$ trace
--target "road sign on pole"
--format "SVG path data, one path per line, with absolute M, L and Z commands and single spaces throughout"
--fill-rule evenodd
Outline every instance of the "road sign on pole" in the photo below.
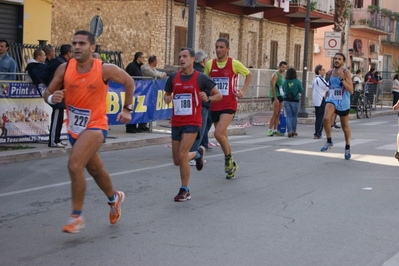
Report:
M 327 50 L 339 50 L 341 49 L 341 45 L 342 33 L 340 32 L 325 32 L 324 43 L 324 49 Z
M 103 28 L 103 23 L 100 17 L 101 16 L 96 15 L 91 19 L 90 26 L 90 32 L 94 35 L 96 39 L 102 34 Z

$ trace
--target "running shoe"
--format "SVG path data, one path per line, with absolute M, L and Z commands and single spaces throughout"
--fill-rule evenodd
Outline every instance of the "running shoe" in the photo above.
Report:
M 178 201 L 182 202 L 184 201 L 191 200 L 191 197 L 190 192 L 185 190 L 186 189 L 180 188 L 179 193 L 174 197 L 174 201 L 178 202 Z
M 192 166 L 196 166 L 196 161 L 197 160 L 193 159 L 189 161 L 189 165 Z
M 267 136 L 273 136 L 273 132 L 270 128 L 267 133 Z
M 85 228 L 85 221 L 82 215 L 78 216 L 79 215 L 71 215 L 68 220 L 67 224 L 63 227 L 62 232 L 75 234 L 81 232 L 79 231 Z
M 284 136 L 284 133 L 279 132 L 281 131 L 278 131 L 274 132 L 274 135 L 280 136 Z
M 120 191 L 116 191 L 117 197 L 116 201 L 111 203 L 112 202 L 108 202 L 108 203 L 110 207 L 109 219 L 111 224 L 116 224 L 119 220 L 121 217 L 121 206 L 125 198 L 125 194 L 124 193 Z
M 201 171 L 203 167 L 204 163 L 204 159 L 205 149 L 204 147 L 200 146 L 198 150 L 198 151 L 200 154 L 200 159 L 199 157 L 196 161 L 196 167 L 198 171 Z
M 225 173 L 227 173 L 231 172 L 231 171 L 233 168 L 233 158 L 231 155 L 229 158 L 225 157 Z
M 326 142 L 326 143 L 321 149 L 322 152 L 327 151 L 327 150 L 332 148 L 333 146 L 333 142 L 330 143 Z
M 233 166 L 232 170 L 228 173 L 227 172 L 226 179 L 230 180 L 235 179 L 235 174 L 238 168 L 238 164 L 235 164 L 237 163 L 233 161 Z
M 397 152 L 395 153 L 395 157 L 399 162 L 399 152 Z
M 344 156 L 345 160 L 349 160 L 351 157 L 350 149 L 346 149 L 345 151 L 345 155 Z

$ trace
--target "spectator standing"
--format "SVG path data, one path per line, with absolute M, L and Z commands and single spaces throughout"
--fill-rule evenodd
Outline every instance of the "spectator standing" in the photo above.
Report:
M 315 128 L 314 139 L 320 139 L 322 135 L 323 127 L 323 119 L 326 101 L 325 103 L 325 96 L 328 89 L 328 83 L 324 78 L 326 71 L 322 65 L 316 65 L 315 72 L 316 76 L 312 83 L 312 87 L 313 93 L 312 93 L 314 108 L 315 106 Z
M 393 78 L 392 92 L 393 96 L 393 106 L 398 102 L 399 98 L 399 74 L 395 74 L 395 76 Z
M 209 150 L 208 141 L 208 136 L 207 136 L 209 129 L 212 125 L 212 121 L 209 114 L 210 102 L 208 102 L 202 101 L 202 112 L 201 110 L 202 118 L 202 124 L 199 138 L 195 140 L 194 144 L 193 145 L 190 150 L 190 152 L 192 152 L 197 151 L 200 146 L 201 146 L 207 150 Z M 206 63 L 208 55 L 202 50 L 198 50 L 195 54 L 194 70 L 196 70 L 202 73 L 204 72 L 204 67 Z M 197 160 L 193 159 L 189 162 L 191 166 L 196 165 L 196 161 Z M 208 98 L 211 95 L 207 94 Z M 206 136 L 206 143 L 204 140 Z M 206 90 L 205 93 L 209 93 Z M 204 162 L 205 164 L 205 159 Z
M 279 64 L 278 70 L 272 74 L 270 82 L 270 88 L 269 97 L 271 98 L 273 111 L 272 116 L 269 123 L 269 129 L 267 133 L 268 136 L 272 136 L 274 135 L 281 136 L 285 135 L 277 130 L 280 116 L 280 112 L 283 106 L 283 91 L 282 87 L 284 80 L 283 74 L 286 70 L 288 64 L 284 61 L 281 61 Z
M 16 80 L 16 64 L 15 60 L 8 55 L 9 45 L 9 43 L 5 40 L 0 40 L 0 72 L 7 72 L 11 74 L 0 74 L 0 80 Z
M 56 56 L 55 55 L 55 49 L 54 47 L 50 45 L 47 45 L 43 47 L 43 51 L 45 52 L 46 58 L 45 63 L 48 65 L 52 59 L 53 60 Z
M 287 71 L 285 81 L 284 79 L 283 88 L 284 93 L 283 100 L 284 106 L 287 117 L 286 122 L 287 120 L 287 130 L 289 138 L 293 137 L 298 136 L 297 129 L 297 120 L 299 108 L 299 104 L 300 94 L 303 93 L 303 89 L 301 81 L 297 79 L 297 74 L 295 68 L 289 68 Z
M 200 142 L 200 146 L 202 146 L 208 151 L 212 150 L 212 147 L 209 146 L 209 141 L 208 134 L 210 129 L 212 125 L 212 121 L 209 108 L 210 108 L 210 104 L 206 103 L 208 102 L 203 102 L 203 108 L 207 108 L 208 110 L 208 117 L 205 124 L 206 126 L 203 133 L 202 141 Z M 194 69 L 203 73 L 206 64 L 208 59 L 208 56 L 205 51 L 201 50 L 197 50 L 195 58 Z M 204 121 L 206 120 L 203 120 L 203 127 L 204 125 Z
M 126 68 L 126 72 L 131 76 L 135 78 L 134 79 L 138 80 L 141 78 L 136 78 L 143 76 L 141 69 L 141 67 L 144 63 L 144 55 L 143 53 L 139 51 L 140 52 L 136 52 L 134 56 L 134 60 L 130 63 L 128 65 Z M 143 130 L 138 128 L 136 124 L 127 124 L 126 127 L 126 133 L 133 133 L 142 132 Z M 145 131 L 148 131 L 148 128 L 146 127 L 146 123 L 143 123 L 139 124 L 139 127 L 143 128 L 143 124 L 144 126 Z
M 48 147 L 64 148 L 68 143 L 61 141 L 60 136 L 61 138 L 61 133 L 64 117 L 64 110 L 63 106 L 57 105 L 52 105 L 52 113 L 51 117 L 49 138 Z M 73 57 L 72 46 L 68 44 L 62 44 L 60 50 L 60 55 L 54 58 L 49 62 L 48 66 L 50 74 L 50 81 L 51 81 L 58 67 L 62 64 L 69 61 Z M 62 87 L 58 89 L 63 89 Z
M 155 55 L 153 55 L 148 58 L 148 64 L 141 67 L 142 75 L 145 76 L 156 78 L 166 78 L 167 76 L 168 75 L 164 72 L 159 71 L 156 69 L 158 61 Z

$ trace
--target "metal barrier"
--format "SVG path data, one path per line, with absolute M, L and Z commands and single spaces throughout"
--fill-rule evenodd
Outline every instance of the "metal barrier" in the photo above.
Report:
M 8 52 L 11 57 L 16 61 L 17 69 L 17 73 L 23 73 L 27 65 L 27 61 L 31 58 L 33 58 L 34 51 L 44 46 L 39 45 L 26 44 L 10 43 Z M 121 68 L 124 68 L 122 57 L 122 51 L 116 51 L 100 50 L 100 54 L 103 61 L 107 63 L 115 64 Z M 58 55 L 60 51 L 60 46 L 53 46 L 55 49 L 56 55 Z M 22 78 L 17 80 L 23 80 Z

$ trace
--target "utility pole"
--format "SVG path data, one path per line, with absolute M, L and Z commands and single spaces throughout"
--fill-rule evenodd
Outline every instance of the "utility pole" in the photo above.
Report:
M 301 96 L 300 109 L 298 113 L 298 117 L 306 118 L 308 117 L 308 113 L 306 111 L 306 97 L 307 83 L 308 61 L 308 48 L 309 44 L 308 40 L 309 38 L 310 16 L 310 0 L 307 0 L 306 14 L 305 25 L 305 33 L 304 48 L 303 69 L 302 84 L 304 91 Z
M 188 35 L 187 46 L 195 50 L 195 41 L 196 21 L 196 16 L 197 4 L 197 0 L 189 0 L 189 7 L 188 26 Z

